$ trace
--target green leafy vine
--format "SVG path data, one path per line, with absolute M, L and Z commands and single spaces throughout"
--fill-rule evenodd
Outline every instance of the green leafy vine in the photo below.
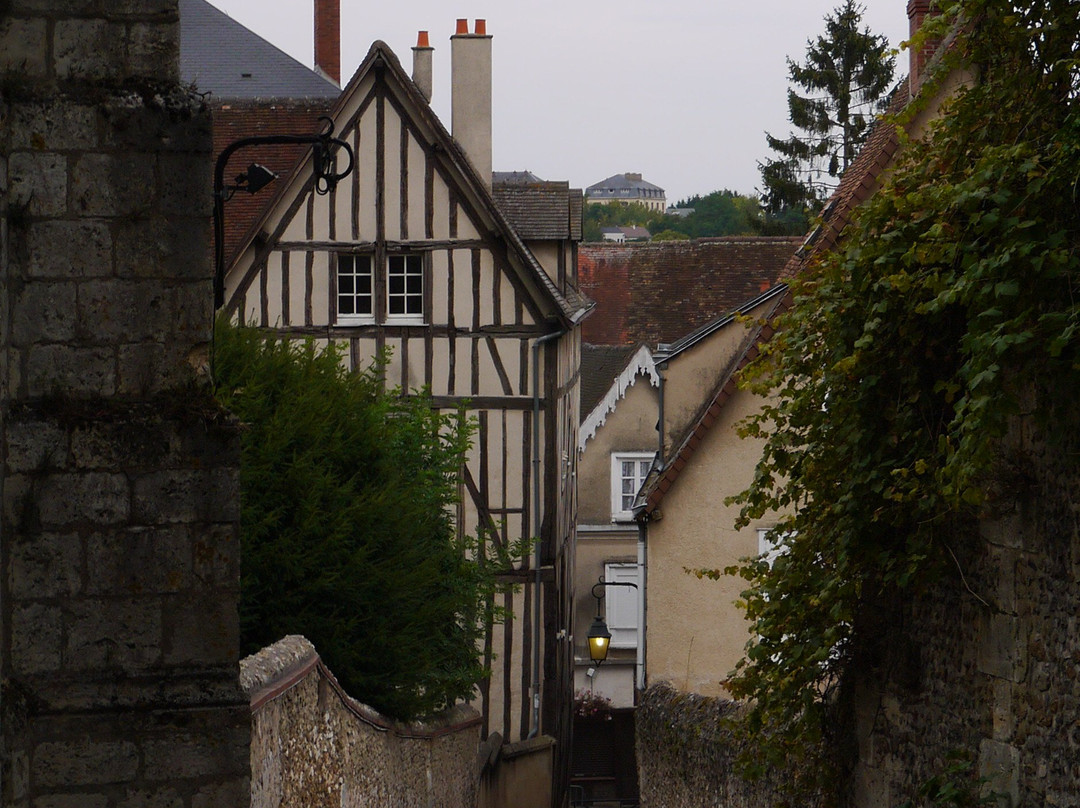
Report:
M 742 730 L 754 741 L 744 759 L 748 772 L 808 760 L 796 788 L 826 796 L 836 775 L 823 749 L 835 694 L 862 638 L 861 616 L 868 605 L 917 595 L 926 580 L 957 568 L 949 537 L 994 504 L 1001 491 L 996 475 L 1001 442 L 1017 415 L 1036 415 L 1048 428 L 1079 388 L 1080 156 L 1080 22 L 1073 2 L 1013 3 L 1000 0 L 950 1 L 925 36 L 951 33 L 934 82 L 894 125 L 909 124 L 950 76 L 968 75 L 923 134 L 907 137 L 881 189 L 855 214 L 838 248 L 815 259 L 792 285 L 794 305 L 777 320 L 775 335 L 743 380 L 771 402 L 742 425 L 744 434 L 761 438 L 765 448 L 751 487 L 734 499 L 742 505 L 741 524 L 772 511 L 787 515 L 776 532 L 784 549 L 772 566 L 751 560 L 730 571 L 749 582 L 742 599 L 755 637 L 729 683 L 732 693 L 753 705 Z

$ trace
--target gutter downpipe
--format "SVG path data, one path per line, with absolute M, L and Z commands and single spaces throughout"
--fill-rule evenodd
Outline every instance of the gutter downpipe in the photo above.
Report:
M 533 344 L 533 380 L 533 460 L 534 541 L 533 546 L 533 562 L 535 566 L 532 665 L 532 673 L 533 725 L 527 737 L 529 740 L 539 735 L 540 723 L 540 614 L 542 602 L 541 593 L 542 576 L 541 571 L 541 547 L 542 505 L 540 497 L 540 403 L 539 380 L 539 357 L 541 345 L 561 337 L 565 333 L 562 329 L 539 337 Z

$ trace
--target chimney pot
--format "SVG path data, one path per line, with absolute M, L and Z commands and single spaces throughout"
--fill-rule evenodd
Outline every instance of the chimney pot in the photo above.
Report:
M 486 21 L 476 20 L 476 35 L 468 35 L 468 21 L 459 19 L 457 25 L 457 34 L 451 38 L 451 123 L 452 135 L 463 148 L 483 182 L 490 188 L 492 163 L 492 40 L 486 33 Z
M 418 31 L 417 45 L 413 49 L 413 70 L 412 77 L 414 82 L 426 100 L 431 101 L 433 85 L 433 72 L 432 59 L 433 49 L 430 45 L 428 31 Z

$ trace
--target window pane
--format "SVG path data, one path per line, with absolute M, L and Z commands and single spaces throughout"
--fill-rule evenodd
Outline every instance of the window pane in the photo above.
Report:
M 373 310 L 371 293 L 372 283 L 372 269 L 371 256 L 343 255 L 338 254 L 337 259 L 337 311 L 339 316 L 370 315 Z

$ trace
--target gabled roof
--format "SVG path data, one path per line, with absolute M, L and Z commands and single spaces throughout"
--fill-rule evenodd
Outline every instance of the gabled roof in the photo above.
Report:
M 231 18 L 205 0 L 179 0 L 180 26 L 180 70 L 182 81 L 193 84 L 201 91 L 210 91 L 215 99 L 336 98 L 341 92 L 340 88 L 326 77 L 304 65 Z
M 582 340 L 593 344 L 622 345 L 669 343 L 706 324 L 773 286 L 783 267 L 803 239 L 799 237 L 767 237 L 735 236 L 719 238 L 637 244 L 587 243 L 579 248 L 579 282 L 581 290 L 597 302 L 596 311 L 583 326 Z
M 607 417 L 640 376 L 646 376 L 654 387 L 658 387 L 660 382 L 652 355 L 647 346 L 596 346 L 584 344 L 582 348 L 580 369 L 581 383 L 581 412 L 586 414 L 582 421 L 579 436 L 579 449 L 584 449 L 586 443 L 606 421 Z
M 496 182 L 492 187 L 492 197 L 507 220 L 523 239 L 544 239 L 581 240 L 581 225 L 582 193 L 580 189 L 571 189 L 568 182 L 515 180 Z
M 843 176 L 840 184 L 823 210 L 820 222 L 784 267 L 781 279 L 793 278 L 814 256 L 834 247 L 855 209 L 870 197 L 880 184 L 899 147 L 900 139 L 895 123 L 887 118 L 876 121 L 858 156 Z M 736 393 L 738 374 L 760 353 L 761 347 L 776 333 L 770 324 L 773 319 L 792 305 L 792 294 L 782 285 L 784 293 L 776 296 L 764 318 L 764 324 L 757 327 L 743 349 L 736 355 L 723 375 L 721 383 L 709 403 L 665 465 L 649 477 L 640 494 L 634 512 L 641 518 L 647 518 L 661 503 L 720 414 L 724 405 Z M 911 100 L 906 79 L 895 89 L 889 113 L 899 112 Z
M 605 195 L 609 192 L 629 190 L 630 191 L 655 191 L 663 193 L 663 188 L 642 179 L 641 174 L 631 173 L 615 174 L 585 189 L 588 196 L 597 195 Z
M 552 314 L 566 325 L 578 323 L 594 306 L 588 298 L 572 289 L 561 293 L 495 203 L 489 190 L 460 145 L 450 135 L 388 45 L 376 40 L 341 94 L 330 115 L 335 124 L 335 133 L 341 134 L 342 118 L 346 111 L 358 105 L 360 86 L 371 76 L 375 82 L 383 81 L 386 88 L 412 117 L 415 124 L 425 129 L 433 142 L 435 155 L 456 178 L 464 201 L 470 202 L 480 216 L 487 218 L 489 225 L 505 242 L 510 263 L 522 276 L 527 285 L 537 291 L 538 299 L 545 299 L 553 309 Z M 245 241 L 240 253 L 251 246 L 256 234 L 262 231 L 283 198 L 296 192 L 295 185 L 305 194 L 311 187 L 311 153 L 309 150 L 302 162 L 297 165 L 288 181 L 279 183 L 274 197 Z M 257 270 L 257 260 L 239 286 L 243 289 Z M 237 294 L 227 304 L 230 308 L 236 304 Z

